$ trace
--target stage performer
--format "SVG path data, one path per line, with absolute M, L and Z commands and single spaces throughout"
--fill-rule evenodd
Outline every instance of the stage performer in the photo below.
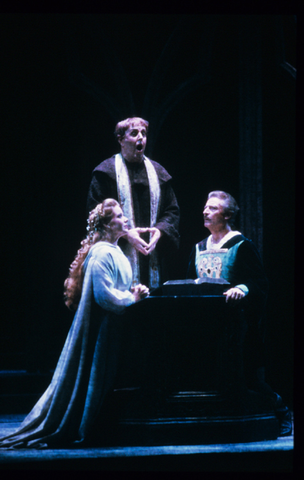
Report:
M 236 200 L 229 194 L 222 191 L 213 191 L 208 194 L 208 198 L 203 210 L 204 225 L 212 233 L 206 238 L 194 246 L 191 253 L 188 268 L 187 277 L 194 279 L 201 277 L 223 278 L 231 284 L 224 294 L 226 298 L 226 302 L 233 305 L 242 301 L 247 325 L 247 330 L 244 345 L 244 377 L 249 389 L 266 395 L 272 399 L 275 412 L 279 421 L 280 429 L 280 436 L 290 435 L 292 430 L 290 411 L 283 403 L 281 398 L 265 381 L 265 354 L 264 349 L 265 327 L 265 317 L 264 313 L 268 294 L 268 283 L 259 253 L 253 242 L 242 235 L 239 231 L 235 230 L 235 219 L 239 209 Z
M 141 118 L 133 117 L 119 122 L 115 129 L 115 135 L 120 145 L 121 152 L 102 162 L 93 170 L 87 201 L 87 210 L 89 211 L 96 205 L 108 197 L 117 199 L 122 207 L 124 214 L 129 219 L 129 229 L 119 244 L 130 262 L 132 267 L 134 284 L 141 283 L 153 288 L 157 287 L 169 278 L 168 267 L 172 253 L 177 250 L 179 243 L 179 207 L 172 186 L 172 178 L 160 164 L 144 156 L 146 145 L 149 122 Z
M 81 242 L 81 246 L 70 268 L 69 276 L 65 282 L 65 304 L 76 312 L 51 382 L 49 386 L 15 433 L 0 439 L 0 447 L 39 448 L 59 448 L 83 441 L 89 433 L 102 405 L 105 395 L 113 385 L 116 369 L 121 329 L 124 317 L 123 313 L 127 307 L 144 298 L 149 294 L 148 288 L 141 284 L 131 287 L 132 275 L 130 263 L 117 244 L 118 239 L 127 232 L 127 221 L 118 202 L 113 199 L 106 199 L 91 211 L 88 220 L 88 236 Z

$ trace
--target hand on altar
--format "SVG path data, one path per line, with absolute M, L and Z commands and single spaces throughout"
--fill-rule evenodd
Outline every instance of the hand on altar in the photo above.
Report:
M 149 296 L 149 288 L 144 285 L 140 284 L 138 284 L 131 288 L 131 292 L 132 292 L 135 298 L 135 302 L 137 302 L 142 299 L 148 296 Z
M 226 303 L 238 303 L 245 295 L 244 291 L 239 288 L 235 287 L 233 288 L 231 288 L 222 294 L 226 296 Z

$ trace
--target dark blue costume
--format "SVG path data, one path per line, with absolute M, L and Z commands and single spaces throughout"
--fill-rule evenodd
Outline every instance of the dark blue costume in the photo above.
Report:
M 190 256 L 187 274 L 187 278 L 194 279 L 205 276 L 223 278 L 231 284 L 226 288 L 237 287 L 244 291 L 245 297 L 241 300 L 247 325 L 247 330 L 243 348 L 244 356 L 244 377 L 249 388 L 272 398 L 275 412 L 279 421 L 281 436 L 291 434 L 291 417 L 288 408 L 284 405 L 280 396 L 274 392 L 270 386 L 265 382 L 265 353 L 264 349 L 265 327 L 265 309 L 268 293 L 268 282 L 259 253 L 253 242 L 242 235 L 238 233 L 221 245 L 220 249 L 207 250 L 208 237 L 194 246 Z
M 246 295 L 242 300 L 248 326 L 247 339 L 249 334 L 251 339 L 248 353 L 245 360 L 245 366 L 251 370 L 264 365 L 264 332 L 265 328 L 264 315 L 268 292 L 268 282 L 259 253 L 252 241 L 246 238 L 242 234 L 237 234 L 222 245 L 220 250 L 216 250 L 215 253 L 208 254 L 207 245 L 207 238 L 196 244 L 191 252 L 187 275 L 187 278 L 197 279 L 200 276 L 210 276 L 210 274 L 203 272 L 199 265 L 202 264 L 200 259 L 212 255 L 216 258 L 220 257 L 221 269 L 219 276 L 229 282 L 232 288 L 236 286 L 244 291 Z

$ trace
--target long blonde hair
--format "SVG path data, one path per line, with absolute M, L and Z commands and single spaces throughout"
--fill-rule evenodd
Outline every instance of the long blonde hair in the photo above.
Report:
M 88 233 L 85 239 L 81 241 L 81 246 L 69 268 L 69 275 L 64 283 L 64 300 L 65 304 L 70 310 L 75 311 L 77 308 L 81 297 L 84 273 L 83 270 L 83 264 L 92 246 L 99 241 L 103 240 L 107 240 L 107 233 L 103 227 L 110 222 L 113 216 L 113 208 L 120 205 L 116 200 L 110 198 L 104 200 L 102 203 L 97 205 L 90 213 L 87 222 L 88 224 L 87 229 Z

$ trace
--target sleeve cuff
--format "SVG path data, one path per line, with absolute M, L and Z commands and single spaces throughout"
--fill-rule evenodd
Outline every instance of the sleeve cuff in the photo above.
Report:
M 247 286 L 243 284 L 239 284 L 241 285 L 235 285 L 235 288 L 238 288 L 242 290 L 245 294 L 246 296 L 249 292 L 249 290 Z

